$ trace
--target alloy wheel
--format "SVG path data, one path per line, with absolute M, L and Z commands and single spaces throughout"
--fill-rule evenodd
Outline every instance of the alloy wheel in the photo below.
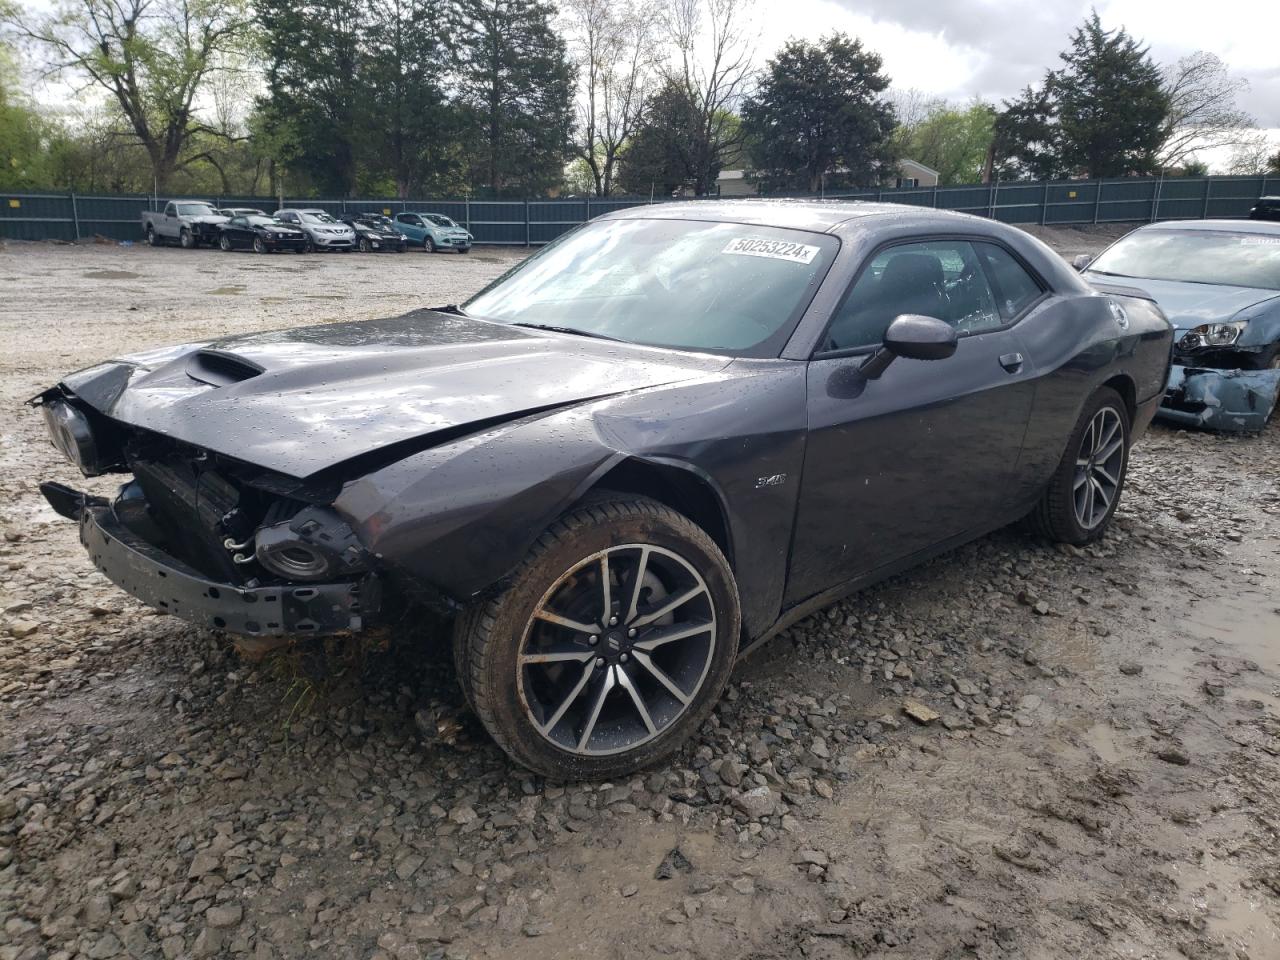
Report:
M 714 602 L 705 580 L 690 562 L 671 550 L 648 544 L 623 544 L 589 556 L 560 577 L 543 596 L 521 640 L 516 667 L 520 701 L 537 733 L 561 749 L 577 755 L 608 755 L 635 749 L 668 729 L 694 703 L 711 665 L 718 635 Z
M 220 249 L 225 252 L 231 251 L 232 247 L 229 239 L 225 234 L 220 238 L 219 243 Z
M 1083 435 L 1077 455 L 1072 489 L 1073 503 L 1076 520 L 1085 531 L 1092 529 L 1105 519 L 1118 492 L 1125 456 L 1125 432 L 1121 415 L 1113 407 L 1103 406 L 1093 417 Z
M 267 251 L 263 240 L 259 237 L 255 237 L 253 244 L 254 251 L 259 254 L 265 254 Z

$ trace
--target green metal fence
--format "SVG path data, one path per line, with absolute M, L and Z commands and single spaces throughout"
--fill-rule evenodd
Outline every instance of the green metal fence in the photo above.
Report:
M 1227 176 L 1200 178 L 1128 178 L 1050 182 L 1012 182 L 942 187 L 871 188 L 828 195 L 829 199 L 878 200 L 971 213 L 1011 223 L 1053 225 L 1150 222 L 1166 220 L 1245 217 L 1258 196 L 1280 193 L 1280 177 Z M 649 203 L 648 198 L 593 198 L 478 201 L 457 198 L 409 200 L 349 199 L 285 199 L 285 206 L 321 208 L 334 214 L 376 212 L 391 215 L 409 210 L 442 213 L 467 226 L 479 243 L 530 246 L 546 243 L 572 227 L 605 212 Z M 86 195 L 51 193 L 0 193 L 0 238 L 27 240 L 74 240 L 97 237 L 128 241 L 141 239 L 140 214 L 146 210 L 160 210 L 168 199 L 142 195 Z M 260 197 L 202 197 L 218 206 L 246 206 L 272 211 L 281 205 L 277 199 Z

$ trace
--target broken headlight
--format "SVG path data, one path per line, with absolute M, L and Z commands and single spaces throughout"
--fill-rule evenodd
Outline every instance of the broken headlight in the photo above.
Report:
M 285 579 L 311 581 L 351 575 L 368 569 L 368 555 L 347 524 L 333 512 L 324 508 L 308 506 L 290 519 L 258 528 L 254 538 L 254 556 L 263 567 Z
M 103 472 L 97 445 L 87 416 L 65 401 L 57 399 L 46 399 L 41 404 L 41 410 L 51 440 L 54 446 L 86 476 L 97 476 Z
M 1229 347 L 1235 344 L 1246 326 L 1245 322 L 1228 322 L 1226 323 L 1212 323 L 1199 325 L 1188 331 L 1178 343 L 1183 350 Z

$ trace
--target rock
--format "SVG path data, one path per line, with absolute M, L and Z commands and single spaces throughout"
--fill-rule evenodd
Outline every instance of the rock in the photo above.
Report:
M 742 895 L 749 896 L 755 894 L 755 884 L 753 879 L 749 877 L 740 877 L 733 880 L 730 885 L 734 891 Z
M 906 699 L 902 705 L 902 712 L 919 724 L 928 725 L 939 719 L 940 714 L 927 706 L 913 699 Z
M 1119 669 L 1120 673 L 1127 676 L 1137 676 L 1142 674 L 1143 670 L 1143 665 L 1130 661 L 1120 664 Z
M 821 866 L 826 866 L 829 862 L 826 854 L 820 850 L 806 849 L 801 849 L 797 854 L 793 862 L 799 864 L 813 864 Z
M 746 765 L 741 764 L 732 758 L 726 758 L 721 762 L 718 772 L 720 779 L 725 785 L 736 788 L 741 785 L 743 776 L 749 769 Z
M 396 863 L 395 872 L 398 878 L 402 881 L 407 881 L 412 877 L 425 862 L 425 858 L 417 854 L 407 854 Z
M 205 919 L 209 926 L 216 929 L 224 929 L 237 926 L 242 921 L 243 909 L 239 903 L 228 903 L 210 907 L 206 910 Z
M 627 898 L 634 896 L 638 893 L 638 886 L 635 884 L 627 884 L 622 887 L 621 892 L 622 897 Z
M 478 815 L 472 806 L 468 804 L 462 804 L 455 807 L 449 811 L 448 818 L 450 822 L 460 825 L 466 825 L 478 819 Z
M 656 880 L 664 880 L 673 878 L 677 873 L 687 873 L 693 870 L 692 864 L 689 860 L 678 848 L 674 848 L 665 856 L 656 869 L 654 876 Z
M 545 935 L 551 932 L 554 928 L 552 921 L 548 919 L 540 919 L 538 920 L 530 921 L 525 924 L 522 931 L 526 937 L 537 937 Z
M 1188 755 L 1179 749 L 1175 748 L 1167 748 L 1157 752 L 1156 756 L 1165 762 L 1176 765 L 1183 766 L 1189 765 L 1190 759 Z
M 773 814 L 778 800 L 769 786 L 763 785 L 736 795 L 732 798 L 732 805 L 751 819 L 759 819 Z
M 1203 684 L 1203 690 L 1210 698 L 1222 698 L 1225 694 L 1225 686 L 1221 682 L 1210 680 L 1206 680 Z
M 30 636 L 39 630 L 40 625 L 34 622 L 25 620 L 15 620 L 8 625 L 8 632 L 13 638 L 21 639 Z

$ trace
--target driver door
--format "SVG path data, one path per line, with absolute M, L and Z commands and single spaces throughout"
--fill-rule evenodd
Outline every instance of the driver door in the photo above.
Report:
M 1032 403 L 1035 382 L 1010 314 L 1015 304 L 997 300 L 972 243 L 960 239 L 900 243 L 873 254 L 834 315 L 823 350 L 809 363 L 807 393 L 808 434 L 786 601 L 796 602 L 997 522 L 1003 513 L 1006 484 L 1014 475 Z M 896 358 L 877 380 L 861 378 L 858 367 L 879 345 L 890 322 L 901 313 L 933 316 L 955 326 L 959 339 L 955 355 L 937 362 Z
M 421 242 L 426 232 L 421 217 L 416 214 L 399 214 L 396 219 L 397 230 L 411 240 Z

